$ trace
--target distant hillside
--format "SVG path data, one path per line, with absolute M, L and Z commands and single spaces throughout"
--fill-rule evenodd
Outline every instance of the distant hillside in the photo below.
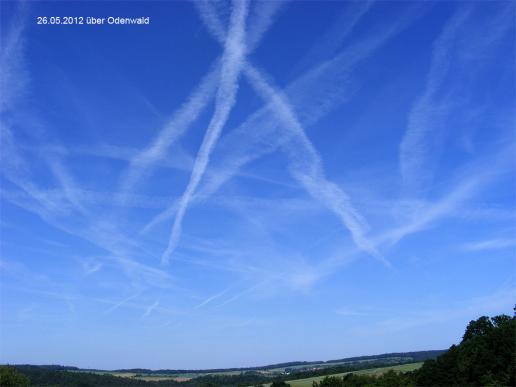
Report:
M 364 356 L 325 361 L 279 363 L 260 367 L 200 370 L 155 370 L 137 369 L 110 371 L 80 369 L 76 367 L 53 365 L 32 365 L 0 366 L 0 386 L 78 387 L 111 386 L 124 387 L 128 386 L 165 387 L 205 387 L 264 386 L 285 386 L 302 387 L 306 386 L 323 387 L 442 386 L 516 386 L 516 316 L 499 315 L 491 318 L 484 316 L 469 323 L 460 344 L 451 346 L 447 351 L 426 351 L 384 354 L 372 356 Z
M 335 360 L 329 360 L 324 363 L 351 362 L 377 359 L 392 358 L 396 357 L 403 358 L 410 358 L 412 361 L 417 362 L 423 361 L 434 358 L 440 355 L 447 350 L 430 350 L 426 351 L 406 352 L 392 353 L 388 353 L 379 355 L 367 356 L 353 357 Z
M 167 370 L 129 369 L 109 371 L 101 370 L 82 369 L 75 367 L 56 365 L 18 365 L 11 367 L 2 367 L 6 373 L 18 372 L 30 380 L 31 384 L 39 387 L 72 386 L 152 386 L 156 387 L 173 386 L 189 387 L 194 386 L 246 386 L 266 384 L 299 378 L 328 375 L 337 373 L 358 371 L 366 369 L 413 363 L 417 361 L 435 358 L 445 351 L 421 351 L 418 352 L 395 353 L 337 359 L 338 360 L 304 362 L 300 361 L 274 364 L 260 367 L 197 370 Z
M 434 359 L 427 360 L 420 368 L 410 372 L 398 372 L 391 370 L 378 376 L 355 373 L 348 373 L 341 375 L 331 375 L 320 379 L 311 384 L 315 387 L 340 387 L 373 386 L 377 387 L 388 386 L 402 386 L 406 387 L 423 386 L 516 386 L 516 316 L 500 315 L 492 317 L 483 316 L 476 320 L 470 321 L 459 345 L 453 345 L 443 354 Z M 294 387 L 301 386 L 293 383 Z
M 229 372 L 239 372 L 256 371 L 278 369 L 286 369 L 296 367 L 308 367 L 316 365 L 320 366 L 367 361 L 395 359 L 397 363 L 412 362 L 419 362 L 435 358 L 445 352 L 445 350 L 430 350 L 428 351 L 402 352 L 344 358 L 324 361 L 296 361 L 273 364 L 263 366 L 205 369 L 160 369 L 156 370 L 140 368 L 120 369 L 111 370 L 93 369 L 86 369 L 73 366 L 53 365 L 29 365 L 25 364 L 13 365 L 17 368 L 30 369 L 42 369 L 56 371 L 72 371 L 95 372 L 123 373 L 172 375 L 177 374 L 207 374 Z

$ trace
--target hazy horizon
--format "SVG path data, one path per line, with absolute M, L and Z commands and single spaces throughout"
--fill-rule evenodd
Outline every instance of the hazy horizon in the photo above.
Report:
M 516 3 L 509 1 L 357 1 L 324 2 L 235 0 L 212 2 L 120 1 L 88 2 L 0 1 L 0 116 L 0 363 L 57 364 L 100 369 L 198 369 L 258 366 L 291 361 L 328 360 L 356 356 L 447 348 L 460 340 L 467 322 L 480 316 L 512 312 L 515 301 L 516 216 L 515 207 L 515 84 Z M 110 24 L 116 18 L 142 18 L 143 24 Z M 88 24 L 88 17 L 105 18 L 102 24 Z

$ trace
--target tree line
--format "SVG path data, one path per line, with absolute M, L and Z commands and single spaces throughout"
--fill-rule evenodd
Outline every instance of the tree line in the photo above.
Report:
M 516 316 L 500 315 L 491 318 L 483 316 L 476 320 L 470 321 L 459 345 L 453 345 L 443 354 L 434 359 L 425 361 L 421 368 L 412 372 L 400 373 L 390 371 L 380 376 L 349 374 L 342 377 L 326 377 L 320 382 L 314 382 L 312 387 L 348 387 L 443 386 L 516 386 Z
M 419 370 L 404 373 L 389 371 L 379 376 L 371 375 L 360 375 L 353 372 L 358 370 L 407 363 L 406 357 L 390 358 L 386 355 L 379 360 L 307 370 L 293 371 L 288 375 L 282 375 L 272 378 L 254 370 L 242 372 L 238 375 L 218 374 L 200 376 L 185 382 L 179 382 L 171 380 L 150 381 L 90 372 L 78 372 L 70 367 L 54 366 L 42 367 L 26 365 L 13 367 L 0 366 L 0 387 L 24 387 L 28 386 L 55 387 L 63 386 L 70 387 L 110 386 L 183 387 L 202 386 L 200 387 L 259 386 L 271 382 L 273 387 L 288 386 L 288 381 L 298 379 L 328 375 L 322 381 L 313 383 L 313 387 L 332 387 L 401 386 L 516 386 L 515 374 L 516 356 L 516 316 L 499 315 L 491 318 L 483 316 L 476 320 L 470 321 L 459 345 L 453 345 L 446 351 L 427 351 L 418 355 L 417 361 L 427 359 Z M 331 374 L 350 372 L 342 377 L 331 376 Z

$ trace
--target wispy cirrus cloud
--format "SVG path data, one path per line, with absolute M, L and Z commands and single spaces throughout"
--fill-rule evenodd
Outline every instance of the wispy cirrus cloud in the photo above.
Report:
M 110 49 L 110 44 L 126 35 L 105 37 L 100 29 L 91 48 L 124 77 L 121 83 L 89 81 L 106 79 L 107 71 L 84 65 L 96 61 L 96 55 L 51 43 L 51 31 L 38 35 L 35 27 L 26 30 L 35 45 L 59 51 L 62 59 L 51 63 L 76 84 L 64 96 L 60 87 L 45 89 L 54 74 L 43 64 L 40 50 L 27 52 L 27 66 L 34 66 L 35 88 L 14 90 L 14 97 L 33 92 L 35 99 L 12 98 L 15 113 L 2 115 L 1 196 L 2 204 L 1 287 L 10 302 L 0 306 L 8 320 L 18 312 L 28 328 L 42 312 L 65 339 L 83 328 L 101 335 L 114 330 L 121 339 L 143 325 L 150 328 L 143 344 L 166 335 L 188 349 L 220 344 L 220 329 L 230 320 L 225 339 L 256 349 L 254 339 L 286 335 L 291 339 L 314 328 L 317 317 L 301 331 L 293 332 L 281 320 L 305 318 L 310 305 L 327 306 L 331 314 L 319 316 L 339 323 L 362 319 L 374 333 L 399 332 L 428 323 L 439 324 L 447 320 L 412 311 L 414 299 L 429 301 L 427 310 L 446 314 L 459 305 L 435 279 L 445 264 L 453 276 L 456 268 L 462 293 L 486 294 L 511 267 L 508 259 L 483 260 L 480 253 L 468 260 L 468 273 L 488 279 L 480 282 L 460 277 L 462 261 L 470 252 L 494 251 L 492 256 L 505 258 L 514 247 L 509 232 L 512 226 L 512 157 L 499 162 L 490 156 L 514 139 L 499 127 L 513 122 L 503 117 L 513 92 L 505 87 L 514 74 L 508 63 L 480 69 L 487 60 L 496 61 L 502 50 L 482 51 L 500 36 L 491 29 L 487 10 L 501 11 L 505 3 L 476 4 L 425 2 L 410 3 L 358 1 L 343 3 L 291 3 L 260 1 L 250 3 L 242 27 L 240 56 L 225 87 L 221 81 L 229 50 L 209 64 L 215 47 L 203 37 L 191 8 L 167 4 L 163 16 L 179 23 L 158 23 L 133 44 L 143 60 L 159 60 L 149 71 L 136 65 L 124 66 L 129 52 Z M 482 105 L 467 117 L 468 121 L 499 119 L 495 131 L 490 127 L 469 137 L 467 156 L 455 152 L 462 144 L 443 149 L 442 161 L 452 161 L 423 198 L 399 194 L 399 140 L 394 129 L 415 106 L 412 93 L 419 84 L 429 89 L 425 67 L 441 22 L 458 10 L 466 15 L 458 21 L 443 55 L 452 59 L 427 103 L 443 103 L 443 116 L 463 115 L 462 107 Z M 224 49 L 231 37 L 229 1 L 195 3 L 205 26 Z M 151 228 L 174 217 L 185 224 L 170 252 L 174 266 L 158 266 L 164 249 L 171 241 L 170 226 Z M 160 112 L 169 97 L 175 100 L 176 82 L 194 87 L 181 106 L 172 107 L 169 121 Z M 421 258 L 434 240 L 445 233 L 436 255 L 448 248 L 460 258 L 452 261 Z M 203 140 L 197 124 L 214 114 L 196 162 L 189 152 Z M 395 308 L 367 308 L 378 292 L 398 301 Z M 369 254 L 389 261 L 396 268 L 389 272 L 362 259 Z M 354 304 L 341 301 L 356 288 L 355 280 L 366 284 Z M 191 181 L 183 199 L 172 195 L 191 173 Z M 124 82 L 142 86 L 141 99 L 135 100 Z M 466 95 L 478 72 L 481 83 L 470 89 L 478 98 L 471 102 Z M 267 32 L 271 35 L 262 50 L 253 51 Z M 458 63 L 473 65 L 455 78 Z M 504 37 L 502 59 L 513 44 Z M 109 352 L 117 337 L 102 341 Z M 28 270 L 12 270 L 12 262 L 24 264 Z M 403 340 L 404 335 L 384 335 L 381 339 Z M 198 67 L 206 66 L 207 74 L 199 80 Z M 468 39 L 483 48 L 467 50 Z M 485 162 L 458 168 L 483 156 Z M 260 316 L 273 316 L 269 324 L 261 324 Z M 141 232 L 143 224 L 160 210 L 151 223 Z M 312 67 L 291 83 L 291 76 Z M 37 335 L 42 349 L 48 338 Z M 148 38 L 161 49 L 147 46 Z M 307 29 L 291 28 L 309 22 Z M 19 339 L 9 344 L 16 351 Z M 413 255 L 421 261 L 407 263 Z M 196 48 L 186 55 L 183 48 Z
M 424 92 L 417 100 L 409 114 L 407 128 L 399 147 L 399 156 L 400 170 L 406 194 L 419 196 L 424 193 L 431 185 L 446 138 L 456 124 L 450 116 L 458 108 L 468 112 L 479 107 L 471 108 L 467 91 L 469 87 L 482 65 L 477 63 L 487 50 L 508 31 L 512 23 L 511 16 L 513 12 L 511 6 L 501 7 L 495 16 L 484 24 L 485 33 L 480 40 L 473 42 L 467 34 L 473 29 L 478 29 L 478 24 L 471 24 L 473 7 L 461 7 L 447 22 L 438 38 L 434 41 L 431 63 Z M 463 67 L 457 71 L 457 66 Z M 466 73 L 463 68 L 469 68 Z M 455 75 L 451 77 L 452 70 Z
M 426 11 L 426 7 L 416 6 L 405 11 L 396 22 L 383 25 L 361 41 L 354 43 L 334 57 L 314 67 L 287 86 L 283 92 L 294 108 L 302 125 L 306 128 L 315 124 L 331 110 L 349 100 L 357 90 L 352 84 L 350 74 L 357 65 L 372 55 L 380 47 L 415 21 Z M 193 200 L 201 201 L 212 195 L 231 179 L 241 174 L 244 167 L 254 161 L 279 149 L 291 137 L 288 132 L 279 130 L 279 121 L 271 116 L 272 107 L 270 103 L 251 114 L 244 122 L 221 139 L 218 146 L 219 153 L 226 155 L 217 165 L 213 165 L 206 172 L 206 178 Z M 172 217 L 177 209 L 177 204 L 173 204 L 167 210 L 160 213 L 145 226 L 143 231 L 148 231 L 157 225 Z M 214 16 L 207 20 L 218 20 L 215 11 L 210 9 Z M 217 22 L 220 26 L 215 29 L 223 32 L 221 24 Z
M 167 160 L 167 151 L 187 130 L 199 117 L 201 113 L 215 97 L 216 92 L 222 66 L 222 56 L 214 61 L 209 71 L 191 93 L 184 104 L 175 112 L 167 123 L 159 132 L 151 144 L 137 154 L 132 156 L 129 167 L 122 176 L 120 186 L 120 198 L 123 202 L 135 185 L 159 163 Z M 286 2 L 264 2 L 257 10 L 254 20 L 257 20 L 249 26 L 249 33 L 246 38 L 246 53 L 250 54 L 257 46 L 276 15 Z M 210 8 L 202 6 L 208 2 L 204 1 L 193 1 L 205 19 L 214 16 L 209 12 L 204 12 Z M 223 29 L 211 31 L 215 34 L 219 34 Z M 220 35 L 221 40 L 225 39 L 224 35 Z M 176 156 L 172 161 L 176 165 Z
M 335 56 L 338 52 L 342 45 L 367 13 L 375 5 L 375 0 L 367 0 L 358 2 L 346 2 L 344 8 L 331 24 L 304 57 L 295 67 L 295 69 L 303 69 L 311 65 L 323 62 Z
M 13 116 L 18 114 L 17 106 L 20 102 L 21 97 L 27 94 L 30 78 L 25 61 L 27 4 L 20 2 L 15 16 L 12 20 L 10 28 L 7 33 L 2 39 L 2 47 L 0 51 L 0 100 L 0 133 L 1 143 L 0 160 L 3 176 L 28 194 L 38 198 L 44 205 L 53 210 L 59 210 L 59 203 L 53 201 L 36 187 L 31 178 L 30 165 L 24 159 L 17 143 L 15 133 L 12 127 Z M 70 194 L 72 179 L 57 159 L 48 157 L 45 161 L 49 164 L 54 175 L 59 181 L 63 188 L 69 204 L 84 212 L 77 198 Z
M 460 249 L 471 252 L 482 251 L 499 250 L 510 249 L 514 250 L 516 247 L 516 238 L 494 238 L 490 239 L 469 242 L 462 245 Z
M 100 219 L 94 222 L 56 210 L 61 208 L 60 202 L 48 201 L 44 192 L 36 188 L 25 196 L 1 196 L 17 206 L 36 215 L 49 225 L 70 235 L 76 236 L 109 253 L 103 257 L 103 262 L 118 268 L 136 283 L 146 283 L 155 286 L 173 286 L 173 277 L 165 271 L 150 266 L 135 259 L 137 257 L 153 257 L 153 254 L 137 241 L 130 239 L 119 231 L 116 225 L 105 223 Z
M 432 203 L 428 203 L 426 206 L 415 211 L 408 221 L 399 226 L 396 226 L 382 233 L 379 237 L 375 238 L 376 244 L 383 244 L 392 245 L 396 244 L 407 236 L 423 231 L 443 218 L 447 216 L 458 207 L 463 206 L 465 202 L 471 198 L 481 187 L 485 187 L 485 178 L 470 177 L 460 182 L 455 186 L 443 197 Z
M 57 144 L 50 144 L 46 143 L 38 146 L 34 146 L 23 144 L 19 147 L 24 151 L 30 152 L 34 154 L 56 155 L 53 157 L 72 158 L 86 157 L 128 162 L 130 163 L 139 164 L 137 160 L 144 157 L 142 155 L 143 151 L 138 148 L 108 144 L 99 144 L 87 146 L 67 147 Z M 193 160 L 191 156 L 178 146 L 173 149 L 173 158 L 166 154 L 160 154 L 158 167 L 166 169 L 174 169 L 182 171 L 190 171 L 193 164 Z M 134 172 L 130 172 L 130 169 L 125 171 L 121 179 L 127 179 L 133 182 L 133 179 L 127 177 L 129 173 L 134 173 L 135 176 L 139 175 L 134 165 Z M 117 194 L 122 200 L 124 195 Z M 130 193 L 124 191 L 126 197 Z M 158 159 L 154 160 L 157 164 Z
M 130 301 L 131 301 L 137 298 L 142 293 L 136 293 L 116 303 L 115 303 L 110 307 L 103 312 L 106 314 L 108 314 L 124 305 Z
M 104 265 L 103 263 L 99 262 L 94 262 L 90 263 L 88 262 L 84 262 L 83 265 L 85 274 L 88 275 L 90 275 L 97 272 L 101 270 Z
M 441 324 L 451 320 L 459 321 L 474 318 L 478 318 L 479 314 L 490 315 L 502 311 L 506 311 L 513 307 L 515 293 L 514 289 L 504 285 L 489 294 L 471 298 L 460 302 L 453 308 L 431 308 L 427 307 L 423 310 L 415 310 L 411 313 L 403 316 L 396 316 L 379 319 L 374 320 L 372 326 L 363 326 L 353 329 L 353 332 L 359 334 L 381 334 L 391 333 L 413 329 L 420 326 Z
M 145 318 L 149 316 L 159 305 L 159 301 L 157 299 L 156 301 L 148 306 L 145 311 L 142 315 L 141 318 Z
M 246 73 L 254 86 L 265 101 L 271 101 L 273 112 L 281 122 L 284 130 L 292 132 L 292 139 L 282 146 L 289 156 L 289 168 L 292 175 L 306 190 L 310 195 L 325 205 L 339 217 L 343 224 L 351 233 L 353 239 L 359 248 L 388 264 L 381 256 L 367 239 L 366 235 L 367 225 L 365 220 L 352 205 L 349 196 L 336 184 L 326 180 L 320 157 L 308 138 L 292 108 L 281 94 L 274 88 L 253 68 L 247 67 Z
M 408 237 L 424 232 L 431 228 L 435 228 L 445 221 L 458 216 L 457 214 L 466 211 L 478 197 L 491 188 L 511 171 L 514 147 L 510 146 L 495 154 L 480 160 L 476 160 L 464 166 L 458 172 L 455 180 L 448 183 L 450 187 L 439 197 L 431 201 L 419 202 L 417 206 L 411 206 L 413 211 L 408 213 L 401 208 L 399 203 L 391 203 L 391 208 L 397 208 L 394 218 L 371 236 L 371 242 L 379 250 L 387 255 L 390 248 L 399 244 Z M 316 272 L 318 273 L 317 280 L 336 273 L 341 268 L 356 260 L 360 255 L 361 251 L 355 247 L 327 258 L 318 263 Z M 464 244 L 460 247 L 466 251 L 469 246 L 473 252 L 475 248 L 509 248 L 514 247 L 513 242 L 502 238 L 497 238 L 486 242 L 485 246 L 481 241 L 477 246 L 474 242 Z
M 259 1 L 254 3 L 254 6 L 249 5 L 249 24 L 245 38 L 246 51 L 247 55 L 253 52 L 263 38 L 264 35 L 271 26 L 281 11 L 287 5 L 289 1 Z M 207 0 L 192 1 L 209 32 L 223 45 L 226 39 L 226 29 L 220 17 L 222 3 L 212 2 Z
M 408 219 L 403 225 L 395 227 L 383 233 L 375 239 L 377 244 L 387 243 L 388 244 L 395 244 L 407 236 L 426 229 L 437 221 L 447 217 L 454 216 L 457 211 L 465 207 L 468 202 L 500 178 L 507 175 L 511 169 L 513 146 L 509 146 L 492 156 L 486 157 L 482 160 L 473 162 L 463 167 L 460 171 L 461 178 L 453 184 L 446 194 L 433 202 L 429 202 L 413 211 Z
M 230 136 L 239 138 L 238 148 L 232 147 L 231 165 L 218 169 L 215 182 L 211 179 L 212 192 L 230 178 L 245 164 L 281 146 L 290 154 L 290 169 L 293 177 L 315 198 L 321 201 L 340 218 L 343 223 L 351 232 L 354 241 L 363 250 L 382 260 L 380 255 L 365 237 L 366 223 L 357 211 L 351 205 L 349 197 L 337 185 L 326 180 L 320 159 L 307 137 L 300 121 L 295 114 L 294 109 L 288 102 L 288 96 L 276 90 L 266 78 L 246 60 L 243 70 L 253 89 L 267 102 L 266 107 L 252 115 L 246 122 L 236 130 L 231 132 Z M 339 74 L 346 73 L 352 65 L 366 57 L 391 36 L 397 33 L 413 21 L 415 16 L 421 13 L 421 9 L 411 10 L 397 24 L 388 26 L 385 31 L 369 40 L 364 48 L 358 45 L 352 47 L 350 51 L 354 56 L 350 59 L 342 53 L 332 60 L 321 65 L 301 78 L 301 81 L 321 81 L 320 76 L 331 74 L 334 80 L 337 75 L 331 71 L 339 71 Z M 205 2 L 199 7 L 201 16 L 216 39 L 221 40 L 226 35 L 215 9 Z M 176 205 L 159 215 L 145 228 L 147 229 L 177 212 L 178 205 Z M 311 114 L 310 119 L 322 116 L 332 102 L 328 101 L 320 105 L 316 105 L 318 111 Z M 303 82 L 298 82 L 291 87 L 305 97 L 307 93 L 295 89 Z M 197 197 L 207 196 L 206 190 L 201 190 Z M 275 129 L 284 129 L 280 135 L 271 132 Z M 302 158 L 296 154 L 301 149 Z M 248 144 L 255 149 L 246 149 Z M 348 65 L 342 70 L 342 64 Z M 234 152 L 239 148 L 242 152 Z
M 435 156 L 435 152 L 439 149 L 443 130 L 444 118 L 449 110 L 450 101 L 446 98 L 437 101 L 437 96 L 451 64 L 450 51 L 459 29 L 463 26 L 469 15 L 471 9 L 460 9 L 448 23 L 439 37 L 434 44 L 431 67 L 427 79 L 427 85 L 425 91 L 415 104 L 408 118 L 408 127 L 400 145 L 400 164 L 401 174 L 405 185 L 409 186 L 410 190 L 421 190 L 430 183 L 434 167 L 432 161 Z
M 15 16 L 12 18 L 10 27 L 7 32 L 2 38 L 2 46 L 0 50 L 0 89 L 3 91 L 0 94 L 0 112 L 3 113 L 12 110 L 15 105 L 26 92 L 26 88 L 29 82 L 29 78 L 24 61 L 26 42 L 24 34 L 26 29 L 26 18 L 27 4 L 20 2 Z
M 228 298 L 222 302 L 216 305 L 216 308 L 220 308 L 230 303 L 232 303 L 236 301 L 245 295 L 246 295 L 254 291 L 258 288 L 265 285 L 265 284 L 269 282 L 269 278 L 259 282 L 239 292 Z
M 203 300 L 203 301 L 195 306 L 194 309 L 198 309 L 205 306 L 206 305 L 219 298 L 226 294 L 230 289 L 231 288 L 227 288 L 223 290 L 222 291 L 212 295 Z
M 178 138 L 183 135 L 188 128 L 199 116 L 202 111 L 212 99 L 217 87 L 217 83 L 220 70 L 220 63 L 217 62 L 191 94 L 183 105 L 174 113 L 172 117 L 163 129 L 158 134 L 151 144 L 131 159 L 129 167 L 121 179 L 120 197 L 122 202 L 126 200 L 131 190 L 135 185 L 157 162 L 161 162 L 165 156 L 168 149 Z
M 2 199 L 7 200 L 13 204 L 40 217 L 47 224 L 70 235 L 76 236 L 111 254 L 106 255 L 109 264 L 121 268 L 122 272 L 135 280 L 154 284 L 169 285 L 172 277 L 167 273 L 137 261 L 133 257 L 140 254 L 150 254 L 139 243 L 126 237 L 114 225 L 106 223 L 104 219 L 89 213 L 84 204 L 88 192 L 78 189 L 74 180 L 59 158 L 44 157 L 43 161 L 49 165 L 55 179 L 56 186 L 50 189 L 44 189 L 34 182 L 32 167 L 23 155 L 12 131 L 8 130 L 2 121 L 1 129 L 2 149 L 0 153 L 0 161 L 2 165 L 2 176 L 17 188 L 17 192 L 2 189 Z
M 262 40 L 265 34 L 276 20 L 280 14 L 289 4 L 290 0 L 283 0 L 281 1 L 260 1 L 254 2 L 250 9 L 250 14 L 249 18 L 253 20 L 252 24 L 250 24 L 246 35 L 246 44 L 248 53 L 252 52 Z M 218 18 L 214 17 L 211 22 L 215 22 Z M 224 31 L 224 29 L 219 29 L 219 31 Z
M 227 36 L 225 42 L 223 55 L 221 61 L 220 81 L 215 100 L 215 110 L 208 127 L 193 167 L 191 176 L 185 191 L 179 202 L 176 215 L 168 245 L 161 258 L 162 263 L 167 263 L 176 247 L 180 237 L 183 219 L 193 195 L 204 173 L 209 162 L 210 155 L 220 136 L 221 132 L 236 101 L 236 95 L 238 88 L 238 81 L 243 65 L 246 53 L 245 42 L 245 22 L 248 11 L 247 1 L 234 2 Z

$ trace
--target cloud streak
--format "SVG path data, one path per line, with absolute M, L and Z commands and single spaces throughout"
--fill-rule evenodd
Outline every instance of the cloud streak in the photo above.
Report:
M 339 48 L 374 4 L 376 0 L 365 0 L 357 2 L 343 2 L 345 9 L 337 16 L 335 20 L 320 39 L 317 39 L 317 41 L 296 67 L 296 69 L 304 69 L 307 65 L 319 62 L 325 61 L 332 57 L 337 53 Z
M 185 103 L 175 112 L 150 145 L 136 155 L 132 156 L 129 167 L 121 178 L 119 201 L 124 202 L 132 189 L 147 174 L 151 172 L 156 163 L 162 163 L 167 151 L 186 131 L 199 117 L 202 112 L 212 100 L 217 91 L 219 79 L 221 75 L 222 57 L 216 59 L 208 72 L 187 99 Z M 275 16 L 281 9 L 286 2 L 267 2 L 258 8 L 256 22 L 250 25 L 246 46 L 246 54 L 250 53 L 256 48 Z M 210 21 L 208 25 L 216 25 L 220 22 L 212 17 L 216 16 L 212 11 L 207 1 L 193 1 L 203 18 Z M 226 38 L 221 26 L 211 32 L 218 35 L 223 42 Z M 172 161 L 173 167 L 178 163 Z
M 467 103 L 468 95 L 462 95 L 474 78 L 481 66 L 475 65 L 474 61 L 483 56 L 488 49 L 507 31 L 513 21 L 511 5 L 502 8 L 489 23 L 482 25 L 485 31 L 481 39 L 473 42 L 469 35 L 472 29 L 468 26 L 473 12 L 472 7 L 462 7 L 451 17 L 434 43 L 429 71 L 424 92 L 417 100 L 409 114 L 407 128 L 399 147 L 399 165 L 405 193 L 419 196 L 427 191 L 433 180 L 445 138 L 453 129 L 454 122 L 450 116 L 455 107 L 467 112 L 473 110 Z M 450 72 L 460 65 L 457 76 L 451 77 Z M 476 23 L 472 28 L 480 29 Z M 462 69 L 468 68 L 467 73 Z
M 284 128 L 292 133 L 291 138 L 283 147 L 289 156 L 289 168 L 292 175 L 306 190 L 311 196 L 322 203 L 337 215 L 343 224 L 351 233 L 353 240 L 359 248 L 387 263 L 367 239 L 366 235 L 367 223 L 353 206 L 349 197 L 340 187 L 325 178 L 320 157 L 306 135 L 304 130 L 294 112 L 282 94 L 273 88 L 255 69 L 248 66 L 245 70 L 246 74 L 255 88 L 265 101 L 270 101 L 275 115 L 281 122 Z
M 443 117 L 448 112 L 447 99 L 436 101 L 441 84 L 445 81 L 448 70 L 451 65 L 450 50 L 458 31 L 467 19 L 470 13 L 470 9 L 460 9 L 448 23 L 434 45 L 430 69 L 427 80 L 427 85 L 423 94 L 418 100 L 410 113 L 408 120 L 408 127 L 400 145 L 400 168 L 403 181 L 410 191 L 420 191 L 430 183 L 432 174 L 429 170 L 433 169 L 432 160 L 441 140 L 437 133 L 443 132 L 438 128 L 444 124 Z
M 180 200 L 168 245 L 161 258 L 162 263 L 167 263 L 176 247 L 182 230 L 182 222 L 193 195 L 207 167 L 211 153 L 220 136 L 222 130 L 235 103 L 239 77 L 246 52 L 245 45 L 245 22 L 248 10 L 247 1 L 234 1 L 228 34 L 225 41 L 224 51 L 221 63 L 220 81 L 215 100 L 215 110 L 208 127 L 196 160 L 194 164 L 190 180 L 183 195 Z
M 175 112 L 170 120 L 150 145 L 138 154 L 131 160 L 129 168 L 125 173 L 121 180 L 121 194 L 120 201 L 124 202 L 127 198 L 129 192 L 139 180 L 143 177 L 145 173 L 149 172 L 154 164 L 161 161 L 164 157 L 167 150 L 195 121 L 211 100 L 217 88 L 217 82 L 220 64 L 217 62 L 191 94 L 182 107 Z
M 26 87 L 29 81 L 27 72 L 24 66 L 24 51 L 26 43 L 24 38 L 24 34 L 26 26 L 25 17 L 26 5 L 20 1 L 18 11 L 12 19 L 10 28 L 2 40 L 2 46 L 0 52 L 0 88 L 2 91 L 0 94 L 0 112 L 3 113 L 12 110 L 15 105 L 26 92 Z
M 384 25 L 369 37 L 351 46 L 330 60 L 318 65 L 290 84 L 285 90 L 285 94 L 299 113 L 299 118 L 302 124 L 306 127 L 314 124 L 336 106 L 348 100 L 356 90 L 350 87 L 350 73 L 356 65 L 370 56 L 378 48 L 413 22 L 425 12 L 426 8 L 415 7 L 402 14 L 397 22 L 393 24 Z M 284 131 L 279 131 L 279 122 L 270 115 L 272 108 L 270 101 L 267 105 L 252 114 L 244 123 L 224 137 L 219 145 L 220 153 L 227 155 L 223 160 L 222 165 L 216 167 L 213 171 L 208 170 L 206 181 L 195 196 L 193 201 L 200 201 L 212 195 L 229 180 L 238 175 L 244 166 L 259 158 L 276 150 L 291 137 Z M 173 216 L 177 209 L 177 203 L 159 214 L 143 228 L 143 232 L 147 232 L 157 225 Z
M 208 297 L 200 303 L 194 307 L 194 309 L 198 309 L 208 304 L 214 300 L 220 298 L 230 290 L 230 288 L 229 288 L 224 289 L 224 290 L 209 297 Z
M 156 300 L 155 302 L 147 307 L 145 311 L 142 315 L 141 317 L 144 318 L 148 317 L 159 305 L 159 301 Z
M 512 238 L 493 238 L 493 239 L 471 242 L 464 244 L 461 248 L 466 251 L 473 251 L 471 252 L 484 251 L 497 250 L 510 249 L 514 250 L 516 246 L 516 239 Z
M 106 310 L 105 310 L 104 314 L 108 314 L 119 308 L 124 305 L 138 297 L 140 294 L 141 293 L 137 293 L 126 298 L 117 303 L 116 303 Z
M 304 129 L 293 108 L 288 102 L 288 97 L 275 89 L 265 77 L 246 60 L 242 68 L 252 87 L 267 103 L 266 107 L 252 115 L 241 127 L 231 133 L 231 136 L 245 137 L 238 141 L 241 150 L 225 169 L 215 180 L 208 183 L 212 185 L 211 192 L 234 175 L 238 169 L 252 160 L 281 146 L 286 150 L 290 157 L 290 170 L 292 175 L 307 191 L 311 196 L 323 203 L 338 216 L 344 226 L 350 230 L 353 240 L 363 250 L 388 264 L 365 237 L 367 226 L 365 220 L 351 204 L 349 196 L 339 187 L 325 178 L 320 158 L 305 134 Z M 326 72 L 339 71 L 345 73 L 348 68 L 366 57 L 387 39 L 409 24 L 407 14 L 398 25 L 391 26 L 368 42 L 366 51 L 359 44 L 351 48 L 352 59 L 342 53 L 331 61 L 324 63 L 301 79 L 301 81 L 314 81 Z M 221 41 L 225 35 L 223 28 L 214 10 L 209 3 L 204 2 L 198 7 L 201 16 L 210 31 L 217 40 Z M 148 225 L 147 229 L 177 211 L 175 219 L 181 219 L 183 215 L 177 210 L 183 206 L 179 205 L 173 207 L 161 214 Z M 311 119 L 322 116 L 327 106 L 317 105 L 319 111 L 312 115 Z M 244 147 L 249 143 L 259 148 L 251 150 Z M 284 129 L 282 134 L 273 133 L 273 129 Z M 204 190 L 198 196 L 210 195 Z M 173 247 L 177 243 L 176 239 L 171 239 Z M 293 84 L 292 89 L 296 89 L 300 84 Z M 342 62 L 348 66 L 342 71 Z M 415 13 L 409 12 L 412 21 Z M 298 157 L 297 152 L 303 154 L 304 158 Z M 172 235 L 178 235 L 180 231 Z M 280 123 L 275 122 L 279 119 Z

